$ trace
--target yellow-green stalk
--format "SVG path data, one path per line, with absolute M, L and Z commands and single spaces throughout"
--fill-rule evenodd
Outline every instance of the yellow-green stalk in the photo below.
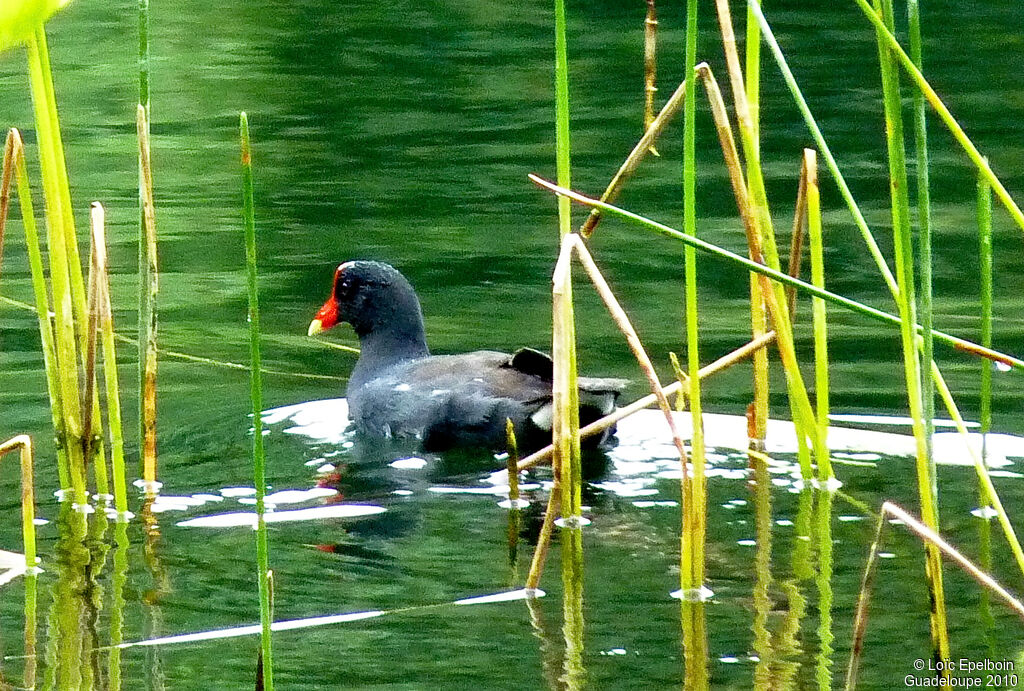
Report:
M 13 128 L 7 135 L 4 160 L 5 182 L 7 178 L 6 171 L 14 169 L 17 181 L 19 201 L 25 235 L 40 335 L 52 420 L 57 446 L 58 475 L 61 488 L 65 490 L 71 488 L 70 471 L 68 460 L 68 448 L 61 399 L 61 381 L 59 377 L 53 330 L 50 318 L 50 307 L 28 176 L 25 163 L 24 150 L 20 132 Z
M 84 329 L 85 299 L 68 189 L 53 94 L 45 32 L 40 25 L 27 42 L 30 85 L 38 139 L 47 223 L 48 251 L 56 327 L 55 342 L 71 487 L 75 504 L 80 507 L 87 506 L 88 496 L 85 481 L 84 444 L 79 383 L 79 347 L 75 332 L 76 317 Z
M 562 486 L 563 518 L 567 519 L 580 514 L 582 477 L 579 434 L 579 401 L 571 273 L 568 269 L 569 260 L 567 255 L 562 302 L 558 317 L 565 328 L 563 344 L 567 366 L 565 400 L 561 411 L 566 414 L 565 433 L 568 438 L 567 454 L 561 457 L 569 466 L 564 469 L 572 481 Z M 556 151 L 557 180 L 568 185 L 570 180 L 570 144 L 567 42 L 567 20 L 564 0 L 555 0 L 554 6 L 555 28 L 555 61 Z M 558 200 L 559 235 L 563 240 L 571 231 L 571 207 L 568 200 Z M 566 508 L 572 509 L 571 515 L 564 512 Z M 556 418 L 560 411 L 556 405 L 555 412 Z
M 814 338 L 816 420 L 819 437 L 825 441 L 828 437 L 829 393 L 829 372 L 826 303 L 820 298 L 815 296 L 812 300 L 812 323 Z M 819 186 L 818 182 L 816 153 L 812 150 L 804 149 L 804 167 L 805 172 L 807 217 L 812 284 L 824 290 L 825 273 Z M 825 452 L 816 458 L 819 481 L 826 482 L 833 476 L 827 445 L 823 444 L 821 449 Z
M 977 185 L 977 213 L 979 240 L 979 274 L 981 286 L 981 320 L 979 341 L 984 345 L 991 347 L 993 310 L 991 196 L 991 187 L 979 173 Z M 982 436 L 981 461 L 987 468 L 988 458 L 988 434 L 991 430 L 992 380 L 992 363 L 982 361 L 980 371 L 979 413 L 980 431 Z M 991 528 L 988 512 L 991 508 L 985 489 L 979 484 L 978 492 L 979 498 L 978 524 L 979 536 L 979 559 L 981 567 L 987 572 L 991 572 L 992 558 Z M 989 593 L 986 589 L 981 594 L 979 605 L 980 614 L 986 638 L 992 649 L 995 620 L 991 610 Z
M 815 671 L 818 688 L 822 691 L 832 690 L 832 666 L 834 662 L 832 619 L 833 592 L 832 588 L 833 566 L 832 508 L 834 493 L 826 491 L 818 494 L 815 531 L 818 565 L 816 580 L 818 592 L 818 633 L 819 647 Z
M 692 474 L 684 476 L 683 501 L 683 528 L 681 532 L 681 559 L 680 586 L 683 591 L 698 589 L 703 586 L 705 567 L 706 497 L 705 458 L 700 379 L 696 251 L 688 245 L 684 250 L 686 305 L 686 331 L 688 382 L 687 398 L 692 420 L 690 451 L 692 462 Z M 684 148 L 683 179 L 684 233 L 696 238 L 696 165 L 695 140 L 696 89 L 687 89 L 684 103 Z M 696 56 L 698 31 L 697 0 L 687 0 L 687 14 L 685 72 L 689 80 L 696 77 Z
M 745 46 L 746 68 L 746 93 L 750 111 L 752 130 L 753 149 L 757 159 L 747 161 L 747 170 L 748 178 L 754 173 L 752 169 L 760 165 L 760 133 L 759 122 L 760 106 L 760 31 L 752 12 L 748 9 Z M 753 368 L 754 419 L 753 423 L 754 437 L 763 445 L 769 411 L 769 354 L 767 349 L 754 353 Z M 768 331 L 768 318 L 760 284 L 756 276 L 751 276 L 750 281 L 752 337 L 757 338 Z
M 933 460 L 928 454 L 923 416 L 920 365 L 915 334 L 916 316 L 914 273 L 914 255 L 910 224 L 910 213 L 904 145 L 899 75 L 888 46 L 879 33 L 878 44 L 886 128 L 897 283 L 899 288 L 899 307 L 905 379 L 916 446 L 918 486 L 923 522 L 938 533 L 939 519 L 934 477 L 935 471 Z M 927 573 L 930 590 L 930 614 L 933 650 L 938 659 L 949 659 L 949 646 L 941 556 L 935 546 L 927 545 L 926 550 Z M 875 0 L 876 10 L 884 14 L 886 25 L 891 28 L 893 24 L 891 0 Z

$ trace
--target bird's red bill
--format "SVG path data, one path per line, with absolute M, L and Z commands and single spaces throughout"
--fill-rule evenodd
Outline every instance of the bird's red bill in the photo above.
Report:
M 338 320 L 338 306 L 333 293 L 316 314 L 308 329 L 308 335 L 312 336 L 331 328 L 337 324 Z

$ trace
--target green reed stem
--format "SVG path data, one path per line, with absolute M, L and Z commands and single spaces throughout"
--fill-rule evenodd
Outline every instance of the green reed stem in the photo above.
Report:
M 695 250 L 688 245 L 684 251 L 686 303 L 686 330 L 688 381 L 688 401 L 692 423 L 690 450 L 693 472 L 684 482 L 683 527 L 681 534 L 681 588 L 685 591 L 702 587 L 705 573 L 706 495 L 705 458 L 700 378 L 697 284 L 697 259 Z M 687 89 L 684 101 L 684 155 L 683 176 L 684 232 L 696 238 L 696 89 Z M 685 75 L 695 75 L 698 29 L 697 0 L 687 0 L 687 14 L 685 60 Z M 690 484 L 690 492 L 685 491 L 686 484 Z
M 71 217 L 66 175 L 61 175 L 63 159 L 59 130 L 51 111 L 55 112 L 44 31 L 41 26 L 27 42 L 30 85 L 37 132 L 47 220 L 48 245 L 56 322 L 55 340 L 63 418 L 71 486 L 76 504 L 84 507 L 88 500 L 84 474 L 84 445 L 79 387 L 78 352 L 74 326 L 76 311 L 75 274 L 81 284 L 81 270 L 72 226 L 72 241 L 69 247 L 66 220 Z M 84 289 L 83 285 L 81 313 L 84 321 Z
M 772 573 L 773 530 L 771 497 L 772 487 L 766 457 L 760 453 L 751 453 L 748 457 L 748 464 L 752 470 L 752 478 L 749 488 L 751 493 L 756 545 L 753 563 L 754 584 L 752 593 L 753 615 L 751 630 L 753 634 L 752 644 L 758 660 L 754 670 L 754 689 L 771 688 L 778 662 L 769 623 L 774 607 L 772 595 L 775 585 Z
M 240 113 L 240 128 L 243 195 L 243 216 L 245 236 L 249 312 L 250 353 L 251 367 L 250 390 L 253 409 L 253 463 L 256 494 L 257 534 L 257 553 L 260 607 L 262 632 L 261 641 L 264 689 L 273 691 L 273 673 L 271 635 L 272 618 L 269 575 L 269 548 L 266 524 L 264 519 L 266 482 L 265 459 L 262 425 L 262 389 L 257 269 L 256 240 L 254 216 L 254 199 L 249 128 L 246 113 Z
M 567 46 L 567 20 L 564 0 L 555 0 L 554 5 L 555 27 L 555 62 L 556 149 L 557 179 L 560 185 L 570 187 L 570 136 Z M 571 232 L 571 208 L 569 202 L 565 200 L 558 203 L 560 237 Z
M 115 542 L 110 600 L 110 644 L 107 675 L 109 691 L 120 691 L 122 679 L 121 670 L 121 650 L 120 645 L 124 639 L 123 630 L 125 617 L 124 612 L 125 599 L 124 593 L 128 580 L 129 565 L 128 552 L 130 545 L 127 532 L 128 521 L 118 520 L 114 528 Z
M 25 574 L 25 590 L 24 599 L 25 611 L 24 644 L 25 665 L 22 680 L 22 687 L 28 689 L 36 689 L 37 666 L 38 662 L 37 655 L 38 610 L 37 606 L 38 594 L 38 574 L 34 569 Z
M 833 551 L 832 512 L 834 497 L 833 492 L 823 492 L 818 495 L 816 517 L 815 533 L 818 559 L 818 567 L 815 579 L 818 591 L 818 631 L 819 649 L 816 662 L 815 675 L 818 686 L 822 691 L 832 690 L 832 667 L 834 663 L 834 649 L 833 644 L 835 636 L 832 630 L 833 586 Z
M 16 449 L 19 450 L 21 478 L 21 498 L 23 543 L 26 568 L 35 570 L 37 563 L 36 550 L 34 485 L 33 452 L 31 437 L 25 435 L 20 435 L 0 444 L 0 457 Z
M 156 411 L 157 341 L 157 305 L 158 283 L 157 245 L 150 147 L 148 109 L 140 104 L 137 108 L 137 134 L 139 146 L 139 192 L 140 214 L 139 257 L 139 311 L 138 324 L 139 425 L 140 450 L 143 476 L 148 492 L 155 491 L 154 484 L 157 480 Z
M 934 359 L 934 340 L 931 333 L 933 322 L 932 238 L 931 225 L 929 169 L 925 99 L 919 91 L 915 91 L 913 101 L 913 124 L 917 164 L 916 166 L 920 264 L 920 311 L 921 323 L 924 329 L 922 348 L 923 362 L 928 363 Z M 934 380 L 930 368 L 925 367 L 922 385 L 923 411 L 928 458 L 932 458 L 935 406 Z M 918 0 L 907 0 L 907 7 L 911 53 L 916 66 L 921 70 L 923 62 L 923 43 L 921 35 L 920 10 Z
M 119 521 L 127 521 L 128 513 L 124 449 L 117 365 L 109 284 L 109 277 L 106 250 L 104 211 L 100 203 L 93 203 L 91 210 L 98 294 L 99 323 L 101 334 L 108 423 L 110 430 L 114 499 Z
M 920 362 L 915 340 L 916 308 L 915 302 L 914 253 L 912 241 L 902 118 L 902 105 L 898 71 L 889 48 L 879 32 L 878 38 L 890 173 L 890 185 L 894 233 L 896 273 L 899 290 L 899 308 L 905 377 L 916 450 L 918 484 L 923 522 L 938 533 L 939 525 L 934 459 L 929 456 L 923 415 Z M 930 614 L 933 652 L 939 659 L 949 659 L 949 646 L 941 556 L 937 548 L 929 543 L 926 547 L 926 572 L 930 586 L 931 602 Z M 894 22 L 891 0 L 875 0 L 876 9 L 884 14 L 886 26 L 892 29 Z
M 760 166 L 760 105 L 760 30 L 752 11 L 748 9 L 746 26 L 745 57 L 746 94 L 749 105 L 752 128 L 752 137 L 758 160 L 747 162 L 748 178 L 751 174 L 753 166 Z M 766 348 L 755 353 L 753 359 L 754 437 L 762 443 L 765 437 L 769 408 L 770 381 L 769 376 L 769 354 Z M 752 338 L 758 338 L 769 331 L 768 317 L 759 281 L 756 276 L 750 275 L 750 282 Z
M 977 212 L 979 239 L 979 255 L 981 290 L 981 309 L 980 344 L 991 347 L 993 332 L 993 292 L 991 186 L 985 177 L 979 173 L 977 185 Z M 987 462 L 986 435 L 991 431 L 992 403 L 992 363 L 983 362 L 980 373 L 980 430 L 983 437 L 983 444 L 982 448 L 983 460 Z
M 729 251 L 696 237 L 692 237 L 674 228 L 613 205 L 586 196 L 572 190 L 566 189 L 531 174 L 529 178 L 540 186 L 589 207 L 595 207 L 665 236 L 693 246 L 700 250 L 764 276 L 783 285 L 793 286 L 807 293 L 877 321 L 894 325 L 900 325 L 901 318 L 813 285 Z M 1024 370 L 1024 361 L 1001 352 L 985 348 L 977 344 L 937 330 L 932 331 L 936 339 L 957 349 L 975 355 L 1006 364 L 1014 368 Z M 917 324 L 917 333 L 923 329 Z
M 11 129 L 8 134 L 5 147 L 4 165 L 5 171 L 10 167 L 14 169 L 25 236 L 41 340 L 43 359 L 55 436 L 58 473 L 61 489 L 71 488 L 66 436 L 61 399 L 61 383 L 59 378 L 53 331 L 50 319 L 50 308 L 29 180 L 26 168 L 23 143 L 18 129 Z
M 826 302 L 815 296 L 812 300 L 812 321 L 814 345 L 816 417 L 819 438 L 827 439 L 829 406 L 829 370 Z M 806 184 L 805 193 L 811 267 L 811 281 L 816 287 L 824 289 L 825 276 L 824 265 L 824 251 L 816 155 L 813 150 L 804 149 L 804 165 Z M 834 477 L 827 448 L 825 453 L 816 457 L 819 479 L 824 481 Z
M 561 305 L 556 320 L 560 320 L 564 329 L 562 345 L 567 366 L 565 385 L 565 397 L 561 411 L 566 415 L 564 432 L 567 436 L 568 453 L 562 456 L 562 460 L 568 461 L 569 483 L 564 483 L 562 488 L 563 518 L 581 515 L 581 498 L 582 476 L 579 430 L 579 395 L 577 381 L 576 352 L 571 273 L 568 269 L 570 253 L 566 251 L 565 274 L 561 295 Z M 555 0 L 555 90 L 556 112 L 556 152 L 557 180 L 567 182 L 571 179 L 568 69 L 567 52 L 567 20 L 564 0 Z M 567 199 L 558 203 L 560 237 L 565 238 L 571 231 L 571 205 Z M 556 415 L 560 412 L 556 404 Z
M 583 589 L 584 583 L 582 531 L 578 528 L 563 531 L 560 538 L 562 543 L 563 627 L 565 654 L 562 679 L 566 684 L 566 689 L 583 689 L 586 676 L 586 669 L 584 665 L 584 634 Z
M 881 40 L 886 43 L 911 79 L 946 125 L 954 137 L 977 168 L 986 179 L 1017 225 L 1024 229 L 1024 215 L 1001 182 L 993 172 L 984 158 L 917 67 L 879 16 L 868 4 L 865 0 L 854 0 L 875 27 Z
M 979 172 L 977 184 L 977 213 L 979 240 L 979 255 L 981 291 L 981 307 L 980 342 L 991 346 L 993 330 L 993 301 L 991 187 L 985 178 Z M 992 363 L 982 361 L 980 372 L 980 393 L 979 412 L 980 430 L 982 437 L 981 464 L 987 468 L 988 456 L 987 442 L 992 420 Z M 984 487 L 979 480 L 978 494 L 980 511 L 978 520 L 979 538 L 979 565 L 987 572 L 991 572 L 992 562 L 992 545 L 990 519 L 986 512 L 991 505 Z M 980 593 L 979 606 L 981 622 L 987 639 L 991 644 L 995 621 L 990 604 L 990 595 L 987 589 Z
M 138 55 L 139 77 L 139 103 L 146 109 L 147 121 L 150 113 L 150 61 L 149 38 L 149 0 L 138 0 L 138 16 L 139 48 Z M 140 205 L 140 215 L 142 210 Z
M 578 393 L 576 371 L 574 333 L 574 316 L 571 297 L 571 257 L 576 235 L 565 235 L 553 276 L 552 304 L 553 308 L 553 339 L 552 352 L 554 364 L 553 383 L 553 444 L 556 451 L 553 464 L 562 481 L 562 516 L 564 520 L 574 522 L 570 525 L 575 528 L 582 511 L 582 474 L 579 442 Z M 576 397 L 571 396 L 574 389 L 577 393 Z

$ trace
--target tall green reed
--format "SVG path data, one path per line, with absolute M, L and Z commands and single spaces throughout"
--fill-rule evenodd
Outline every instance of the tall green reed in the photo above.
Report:
M 688 245 L 684 251 L 687 363 L 689 388 L 687 395 L 692 424 L 690 450 L 692 473 L 683 475 L 680 587 L 683 591 L 693 591 L 703 587 L 705 573 L 706 497 L 705 456 L 700 378 L 697 279 L 697 259 L 695 251 Z M 684 232 L 696 238 L 696 88 L 686 90 L 684 106 L 683 203 Z M 697 0 L 687 0 L 687 13 L 685 61 L 685 73 L 690 80 L 696 75 L 696 60 L 698 29 Z
M 249 128 L 247 116 L 243 111 L 240 115 L 240 129 L 243 205 L 243 219 L 246 253 L 251 372 L 250 390 L 253 412 L 253 466 L 256 495 L 256 539 L 260 613 L 262 631 L 261 638 L 262 672 L 263 688 L 273 691 L 273 679 L 271 587 L 269 564 L 269 544 L 265 519 L 266 472 L 262 422 L 262 388 L 259 311 L 253 181 Z
M 929 170 L 926 115 L 926 104 L 922 94 L 915 90 L 913 97 L 913 125 L 916 159 L 917 222 L 919 230 L 920 279 L 919 284 L 920 307 L 919 312 L 924 333 L 921 350 L 923 363 L 930 363 L 934 358 L 934 340 L 930 333 L 933 325 L 932 234 Z M 935 408 L 935 383 L 930 367 L 925 367 L 923 374 L 922 394 L 925 435 L 928 456 L 932 457 Z M 920 9 L 918 0 L 907 0 L 907 9 L 910 45 L 912 58 L 917 68 L 922 70 L 923 60 L 923 43 L 921 35 Z M 933 494 L 938 492 L 933 486 Z
M 923 413 L 921 369 L 916 341 L 916 291 L 914 273 L 914 253 L 911 229 L 909 196 L 907 188 L 908 176 L 905 159 L 901 93 L 898 72 L 887 44 L 879 34 L 878 40 L 889 165 L 889 176 L 894 234 L 896 274 L 899 291 L 898 305 L 901 322 L 901 341 L 903 353 L 905 381 L 915 442 L 919 496 L 924 523 L 937 533 L 939 529 L 938 498 L 936 488 L 934 459 L 929 456 Z M 949 659 L 949 645 L 941 555 L 933 545 L 926 545 L 926 573 L 930 589 L 932 645 L 936 659 Z M 884 15 L 886 26 L 891 30 L 894 24 L 891 0 L 875 0 L 875 9 Z

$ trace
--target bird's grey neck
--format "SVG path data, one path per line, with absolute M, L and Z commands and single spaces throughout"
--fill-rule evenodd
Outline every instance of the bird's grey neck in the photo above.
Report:
M 399 363 L 428 356 L 429 352 L 422 328 L 406 330 L 376 330 L 360 335 L 360 355 L 352 374 L 349 386 L 358 386 L 374 378 L 385 369 Z

